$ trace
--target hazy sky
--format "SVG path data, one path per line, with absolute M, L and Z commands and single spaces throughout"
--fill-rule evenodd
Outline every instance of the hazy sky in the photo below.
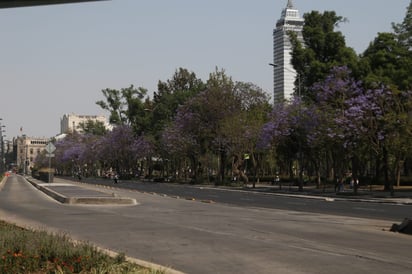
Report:
M 169 80 L 180 66 L 194 72 L 205 82 L 216 67 L 223 69 L 236 81 L 251 82 L 261 87 L 271 95 L 272 89 L 272 67 L 268 66 L 273 57 L 272 33 L 274 26 L 288 0 L 114 0 L 100 2 L 8 9 L 0 9 L 0 116 L 9 140 L 21 134 L 20 127 L 27 136 L 48 137 L 54 136 L 60 132 L 60 118 L 67 113 L 109 116 L 94 102 L 103 99 L 101 90 L 107 88 L 119 89 L 132 85 L 148 89 L 151 95 L 156 89 L 158 80 Z M 346 38 L 347 45 L 362 53 L 379 32 L 391 31 L 391 22 L 400 23 L 404 19 L 410 0 L 294 0 L 295 7 L 303 14 L 312 10 L 332 10 L 349 20 L 339 27 Z

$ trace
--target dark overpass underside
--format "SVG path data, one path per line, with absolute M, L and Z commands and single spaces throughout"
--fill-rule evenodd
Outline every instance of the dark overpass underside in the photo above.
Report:
M 3 8 L 14 8 L 18 7 L 35 6 L 43 5 L 62 4 L 84 2 L 85 2 L 106 1 L 104 0 L 0 0 L 0 9 Z

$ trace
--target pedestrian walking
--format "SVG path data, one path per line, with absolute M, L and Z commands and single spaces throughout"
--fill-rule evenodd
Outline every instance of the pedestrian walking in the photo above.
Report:
M 118 182 L 118 176 L 116 173 L 113 178 L 114 179 L 114 183 L 117 184 Z

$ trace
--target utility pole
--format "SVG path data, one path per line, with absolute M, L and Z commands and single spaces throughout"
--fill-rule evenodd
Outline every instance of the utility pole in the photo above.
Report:
M 5 167 L 4 148 L 4 139 L 2 139 L 6 136 L 2 133 L 6 131 L 2 129 L 5 127 L 5 126 L 0 123 L 0 146 L 1 144 L 0 153 L 0 172 L 2 175 L 5 171 Z M 4 119 L 0 118 L 0 121 Z

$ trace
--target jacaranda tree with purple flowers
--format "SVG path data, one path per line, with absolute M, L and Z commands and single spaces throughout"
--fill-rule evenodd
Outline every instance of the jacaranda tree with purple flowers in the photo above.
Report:
M 211 74 L 207 85 L 207 89 L 187 101 L 184 105 L 179 108 L 174 121 L 170 128 L 164 132 L 163 139 L 164 146 L 171 148 L 174 151 L 184 152 L 190 163 L 190 169 L 193 180 L 200 182 L 203 178 L 203 174 L 208 167 L 206 154 L 210 151 L 216 151 L 221 157 L 223 163 L 226 159 L 226 150 L 224 146 L 226 141 L 219 130 L 219 123 L 231 113 L 235 111 L 233 104 L 234 98 L 233 92 L 234 82 L 222 71 L 217 71 Z M 180 135 L 181 140 L 176 142 Z M 218 138 L 221 142 L 215 143 Z
M 328 175 L 333 178 L 343 178 L 348 171 L 348 162 L 353 160 L 356 163 L 358 154 L 361 154 L 361 150 L 362 144 L 359 137 L 359 131 L 354 123 L 360 121 L 361 116 L 356 118 L 348 116 L 347 109 L 356 110 L 359 108 L 353 104 L 353 100 L 363 95 L 363 88 L 361 83 L 352 78 L 347 67 L 334 67 L 324 81 L 316 83 L 312 88 L 313 94 L 317 94 L 315 104 L 318 109 L 318 113 L 323 116 L 323 143 L 329 146 L 329 150 L 325 156 L 329 158 L 330 162 Z M 353 114 L 362 114 L 353 112 Z
M 406 91 L 402 92 L 395 89 L 391 89 L 387 87 L 382 87 L 371 90 L 368 90 L 366 94 L 372 102 L 371 108 L 365 110 L 373 113 L 373 116 L 365 120 L 370 123 L 362 129 L 366 130 L 370 129 L 367 134 L 368 138 L 368 143 L 373 150 L 377 153 L 376 174 L 377 178 L 380 174 L 380 170 L 383 170 L 385 181 L 385 189 L 393 191 L 393 182 L 400 184 L 400 175 L 403 168 L 402 164 L 406 159 L 408 155 L 412 152 L 412 126 L 410 114 L 412 110 L 412 93 Z
M 219 147 L 222 152 L 222 147 L 226 147 L 226 153 L 232 160 L 232 170 L 233 175 L 242 179 L 244 183 L 248 183 L 250 175 L 253 175 L 253 188 L 257 180 L 259 182 L 259 170 L 261 166 L 263 157 L 263 151 L 256 148 L 259 139 L 261 128 L 267 120 L 267 115 L 271 109 L 270 105 L 268 104 L 269 98 L 262 89 L 251 83 L 236 82 L 233 90 L 234 98 L 233 102 L 235 111 L 228 114 L 220 123 L 219 130 L 220 134 L 218 138 L 214 140 L 215 147 Z M 221 180 L 224 176 L 224 170 L 220 169 L 220 176 Z
M 299 97 L 295 97 L 289 104 L 276 104 L 270 116 L 270 121 L 264 125 L 261 134 L 261 139 L 259 143 L 259 147 L 274 147 L 274 151 L 278 160 L 278 169 L 281 174 L 287 174 L 292 178 L 298 178 L 299 187 L 302 191 L 303 185 L 303 179 L 304 171 L 308 169 L 310 162 L 315 154 L 311 153 L 311 148 L 310 144 L 315 145 L 314 134 L 315 130 L 318 126 L 317 113 L 307 106 Z
M 386 185 L 387 189 L 392 189 L 391 184 L 395 179 L 395 173 L 399 179 L 400 164 L 412 150 L 411 134 L 412 130 L 410 117 L 412 97 L 410 92 L 403 92 L 383 86 L 375 89 L 366 89 L 360 81 L 356 81 L 347 67 L 334 67 L 324 81 L 316 83 L 311 89 L 316 98 L 311 104 L 304 104 L 297 98 L 288 104 L 275 106 L 268 123 L 264 125 L 261 138 L 262 145 L 270 145 L 275 148 L 280 168 L 286 170 L 280 163 L 289 165 L 288 174 L 294 174 L 292 167 L 295 160 L 299 165 L 299 172 L 311 173 L 316 172 L 319 184 L 321 176 L 328 178 L 344 178 L 350 175 L 356 178 L 370 174 L 375 174 L 377 179 L 381 170 L 385 171 Z
M 411 110 L 411 92 L 402 92 L 396 89 L 385 86 L 369 89 L 365 88 L 362 83 L 351 78 L 349 70 L 345 67 L 340 67 L 334 69 L 324 82 L 316 84 L 313 88 L 317 95 L 317 105 L 322 112 L 330 115 L 327 135 L 330 139 L 325 143 L 334 144 L 343 151 L 337 150 L 338 154 L 332 152 L 333 162 L 339 161 L 343 166 L 334 166 L 335 170 L 339 172 L 338 176 L 343 176 L 346 169 L 355 177 L 368 174 L 375 174 L 375 180 L 379 177 L 381 169 L 385 174 L 385 188 L 390 190 L 397 174 L 398 181 L 400 174 L 400 164 L 411 150 L 410 140 L 411 136 L 411 123 L 409 114 Z M 371 171 L 372 167 L 376 169 Z M 391 173 L 392 177 L 388 178 Z
M 136 136 L 131 127 L 127 125 L 121 125 L 115 127 L 112 131 L 107 133 L 103 138 L 101 138 L 97 145 L 99 147 L 98 156 L 99 160 L 103 162 L 105 168 L 112 168 L 118 174 L 122 175 L 137 174 L 138 162 L 151 154 L 151 144 L 145 140 L 143 136 L 136 137 Z
M 236 83 L 222 71 L 216 70 L 210 77 L 206 85 L 206 90 L 196 95 L 179 108 L 172 125 L 163 132 L 163 146 L 176 156 L 187 157 L 190 163 L 190 170 L 194 180 L 200 181 L 204 178 L 205 172 L 216 173 L 218 182 L 223 182 L 227 174 L 227 166 L 231 166 L 231 173 L 235 176 L 241 178 L 247 183 L 248 178 L 245 172 L 246 168 L 245 155 L 254 154 L 257 137 L 263 120 L 269 107 L 266 95 L 254 85 L 243 83 Z M 212 163 L 217 157 L 218 167 Z
M 72 132 L 62 139 L 58 140 L 55 144 L 56 148 L 54 162 L 55 160 L 56 170 L 61 174 L 68 174 L 72 175 L 77 174 L 81 174 L 85 163 L 86 163 L 84 156 L 87 149 L 86 139 L 80 134 L 76 132 Z
M 109 170 L 123 176 L 135 175 L 143 162 L 153 155 L 153 148 L 152 143 L 143 136 L 136 136 L 131 127 L 126 125 L 116 127 L 104 135 L 82 134 L 76 132 L 71 133 L 55 142 L 56 148 L 54 162 L 57 172 L 62 175 L 97 176 L 102 175 L 102 173 Z

